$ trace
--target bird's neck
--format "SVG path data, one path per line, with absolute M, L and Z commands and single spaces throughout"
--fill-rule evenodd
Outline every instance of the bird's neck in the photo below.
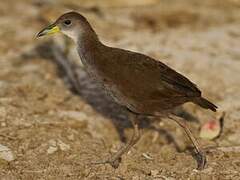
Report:
M 97 53 L 98 55 L 101 48 L 105 46 L 100 42 L 100 41 L 97 35 L 94 31 L 95 30 L 90 29 L 86 32 L 81 33 L 78 37 L 77 43 L 77 47 L 78 51 L 80 57 L 84 64 L 84 61 L 88 62 L 96 60 Z
M 90 45 L 93 46 L 95 44 L 101 43 L 100 42 L 97 35 L 94 31 L 91 32 L 83 32 L 78 35 L 77 41 L 77 45 L 81 47 L 90 46 Z

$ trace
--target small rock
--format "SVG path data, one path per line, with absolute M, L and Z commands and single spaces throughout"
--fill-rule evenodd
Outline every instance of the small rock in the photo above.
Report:
M 66 117 L 74 119 L 81 121 L 83 121 L 87 119 L 87 115 L 83 112 L 73 111 L 59 111 L 58 114 L 60 117 Z
M 66 151 L 70 149 L 70 146 L 67 144 L 66 144 L 62 141 L 58 139 L 59 140 L 49 140 L 49 149 L 48 147 L 47 152 L 48 154 L 52 154 L 54 153 L 59 149 L 62 151 Z
M 156 176 L 160 173 L 159 172 L 158 170 L 151 170 L 150 173 L 152 177 L 158 177 Z
M 58 150 L 58 147 L 50 146 L 47 151 L 48 154 L 52 154 Z
M 0 158 L 5 160 L 9 162 L 14 160 L 15 159 L 13 154 L 11 150 L 6 146 L 0 144 Z
M 147 159 L 149 160 L 153 160 L 153 158 L 147 153 L 142 153 L 142 156 Z
M 66 151 L 70 149 L 70 145 L 64 143 L 60 140 L 59 139 L 57 144 L 62 151 Z
M 52 154 L 58 150 L 57 143 L 55 140 L 49 140 L 49 145 L 50 145 L 47 151 L 48 154 Z

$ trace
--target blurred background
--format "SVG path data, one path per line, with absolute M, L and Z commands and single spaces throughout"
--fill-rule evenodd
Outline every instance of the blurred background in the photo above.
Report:
M 1 179 L 147 179 L 240 179 L 240 84 L 240 50 L 240 1 L 235 0 L 97 0 L 0 0 L 0 136 L 0 173 Z M 74 10 L 86 16 L 100 38 L 105 44 L 144 53 L 162 61 L 188 77 L 200 87 L 204 96 L 219 106 L 219 112 L 215 114 L 188 103 L 178 111 L 188 122 L 193 132 L 205 149 L 209 161 L 207 169 L 201 172 L 195 171 L 196 163 L 191 155 L 190 144 L 181 129 L 171 121 L 161 119 L 152 125 L 143 119 L 143 126 L 144 135 L 139 143 L 125 156 L 119 168 L 115 170 L 108 165 L 98 166 L 87 165 L 91 161 L 101 159 L 116 151 L 131 135 L 131 128 L 126 116 L 118 106 L 102 93 L 84 72 L 72 42 L 61 34 L 36 39 L 35 35 L 44 27 L 52 22 L 62 14 L 70 10 Z M 220 136 L 216 138 L 205 139 L 199 137 L 202 125 L 210 121 L 218 123 L 222 112 L 226 112 L 223 129 Z M 73 65 L 81 91 L 75 91 L 61 65 L 64 60 Z

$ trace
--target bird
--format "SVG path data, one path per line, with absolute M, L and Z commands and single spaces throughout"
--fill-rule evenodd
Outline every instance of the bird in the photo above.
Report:
M 191 132 L 183 118 L 172 115 L 171 111 L 184 103 L 191 102 L 198 105 L 203 108 L 216 112 L 217 106 L 212 103 L 201 95 L 201 92 L 197 86 L 187 78 L 165 64 L 155 59 L 144 54 L 114 47 L 107 46 L 101 42 L 98 36 L 86 18 L 78 12 L 72 11 L 62 15 L 54 22 L 37 33 L 37 37 L 39 37 L 60 32 L 71 38 L 74 42 L 80 58 L 85 69 L 91 78 L 99 84 L 109 96 L 128 112 L 130 121 L 133 127 L 133 134 L 130 140 L 113 155 L 101 161 L 96 162 L 96 164 L 109 164 L 116 168 L 118 167 L 122 156 L 127 152 L 137 143 L 141 136 L 139 125 L 139 117 L 144 116 L 161 117 L 161 114 L 167 114 L 168 118 L 173 120 L 182 127 L 191 141 L 195 149 L 197 164 L 197 169 L 204 169 L 207 161 L 206 156 L 198 142 Z

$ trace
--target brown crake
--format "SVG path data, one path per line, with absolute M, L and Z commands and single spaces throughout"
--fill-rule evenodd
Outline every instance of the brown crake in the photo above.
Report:
M 72 39 L 76 43 L 78 52 L 84 66 L 89 75 L 95 79 L 117 103 L 118 103 L 130 111 L 130 119 L 134 127 L 134 133 L 132 139 L 122 148 L 110 158 L 101 163 L 110 163 L 112 166 L 117 167 L 119 163 L 118 161 L 125 152 L 126 152 L 136 143 L 140 136 L 136 119 L 138 115 L 158 116 L 161 114 L 167 113 L 174 108 L 187 102 L 192 102 L 206 109 L 216 111 L 217 106 L 201 96 L 201 91 L 188 79 L 163 63 L 143 54 L 122 49 L 107 46 L 100 42 L 98 37 L 85 17 L 76 12 L 69 12 L 59 17 L 55 22 L 38 33 L 38 37 L 48 34 L 52 34 L 56 32 L 61 31 Z M 196 149 L 198 161 L 198 168 L 203 169 L 206 162 L 205 156 L 197 142 L 184 122 L 178 117 L 169 116 L 169 118 L 175 120 L 179 125 L 183 127 Z

